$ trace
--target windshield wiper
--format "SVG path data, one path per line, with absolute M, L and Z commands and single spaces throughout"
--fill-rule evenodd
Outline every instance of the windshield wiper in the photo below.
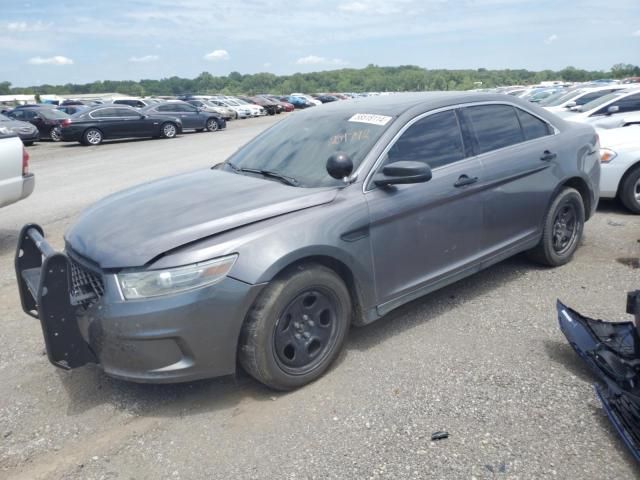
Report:
M 295 178 L 284 175 L 278 172 L 262 169 L 258 169 L 238 167 L 229 163 L 232 167 L 238 171 L 242 172 L 259 174 L 265 177 L 275 178 L 285 184 L 291 186 L 298 186 L 299 182 Z

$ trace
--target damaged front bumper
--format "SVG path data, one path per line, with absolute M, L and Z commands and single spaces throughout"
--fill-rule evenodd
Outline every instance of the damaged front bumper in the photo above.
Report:
M 601 383 L 595 386 L 596 393 L 613 425 L 637 461 L 640 461 L 640 338 L 636 326 L 631 322 L 616 323 L 590 319 L 567 307 L 558 300 L 557 307 L 560 328 L 573 348 L 595 374 Z M 639 314 L 638 307 L 640 292 L 629 293 L 627 312 Z

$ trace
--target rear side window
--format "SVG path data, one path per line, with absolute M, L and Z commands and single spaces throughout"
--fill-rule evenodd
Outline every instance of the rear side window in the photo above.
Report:
M 519 120 L 526 140 L 530 140 L 549 135 L 552 133 L 551 127 L 544 121 L 520 109 L 516 109 Z
M 464 158 L 464 149 L 461 135 L 455 112 L 451 110 L 428 116 L 419 120 L 408 128 L 391 148 L 388 153 L 387 163 L 398 161 L 420 161 L 428 164 L 432 169 L 449 164 Z
M 477 152 L 479 154 L 510 146 L 524 141 L 524 136 L 514 107 L 506 105 L 483 105 L 479 106 L 467 107 L 461 111 L 470 126 L 476 142 Z

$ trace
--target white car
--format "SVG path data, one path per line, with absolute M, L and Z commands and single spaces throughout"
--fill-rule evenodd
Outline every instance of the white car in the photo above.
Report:
M 0 208 L 24 199 L 33 192 L 35 184 L 35 178 L 33 174 L 29 172 L 29 156 L 20 138 L 12 131 L 5 127 L 0 127 Z
M 317 106 L 322 104 L 322 102 L 308 95 L 307 95 L 300 93 L 291 93 L 291 96 L 299 97 Z
M 619 117 L 634 112 L 640 111 L 640 88 L 636 87 L 617 91 L 601 97 L 579 107 L 575 107 L 565 112 L 555 113 L 565 120 L 592 124 L 603 119 Z
M 618 115 L 611 115 L 593 122 L 592 125 L 596 128 L 608 129 L 617 128 L 623 127 L 631 125 L 640 125 L 640 110 L 635 112 L 625 113 Z
M 600 139 L 601 167 L 600 198 L 618 198 L 626 208 L 635 213 L 640 215 L 640 125 L 631 125 L 626 127 L 610 129 L 601 129 L 597 130 Z
M 249 103 L 241 99 L 234 97 L 226 97 L 228 101 L 233 102 L 237 104 L 242 107 L 247 108 L 251 111 L 251 115 L 254 117 L 267 115 L 266 109 L 258 105 Z
M 586 104 L 601 97 L 616 91 L 625 89 L 625 86 L 619 85 L 609 85 L 597 87 L 589 86 L 578 87 L 564 92 L 560 92 L 551 96 L 538 104 L 551 112 L 558 114 L 567 111 L 572 108 Z
M 252 116 L 251 109 L 245 107 L 240 105 L 235 102 L 228 101 L 227 99 L 215 97 L 216 98 L 211 98 L 210 103 L 211 103 L 217 106 L 226 107 L 231 108 L 236 114 L 236 118 L 244 119 Z

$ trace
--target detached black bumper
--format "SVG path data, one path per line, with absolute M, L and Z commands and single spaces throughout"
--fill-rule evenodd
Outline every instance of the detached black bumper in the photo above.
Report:
M 72 297 L 71 286 L 72 265 L 65 254 L 54 251 L 44 238 L 43 229 L 33 223 L 24 226 L 20 233 L 15 259 L 15 267 L 22 308 L 28 314 L 40 320 L 45 342 L 48 358 L 53 365 L 65 369 L 75 368 L 90 363 L 98 363 L 97 358 L 81 335 L 77 320 L 77 310 L 89 297 Z
M 631 322 L 616 323 L 590 319 L 567 307 L 558 301 L 557 308 L 560 327 L 570 344 L 598 378 L 600 384 L 595 386 L 596 393 L 613 425 L 637 461 L 640 461 L 640 340 L 636 326 Z

